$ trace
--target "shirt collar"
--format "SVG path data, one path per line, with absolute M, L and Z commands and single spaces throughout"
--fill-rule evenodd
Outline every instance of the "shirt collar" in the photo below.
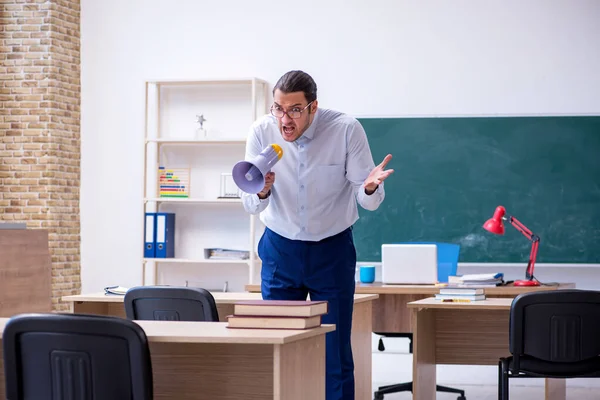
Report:
M 305 142 L 303 141 L 308 140 L 309 140 L 313 139 L 316 129 L 317 121 L 320 113 L 320 109 L 318 107 L 316 111 L 312 122 L 308 129 L 304 132 L 302 136 L 295 141 Z M 306 138 L 304 139 L 301 138 Z

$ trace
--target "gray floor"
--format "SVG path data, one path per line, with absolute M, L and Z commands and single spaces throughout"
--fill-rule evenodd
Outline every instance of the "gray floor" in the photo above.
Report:
M 467 400 L 497 400 L 498 396 L 496 386 L 466 386 L 462 385 L 460 389 L 464 389 Z M 511 385 L 510 390 L 510 398 L 513 400 L 544 400 L 544 387 L 538 387 L 515 386 Z M 600 400 L 600 389 L 596 388 L 575 388 L 567 387 L 567 400 Z M 384 400 L 407 400 L 412 399 L 412 394 L 409 392 L 393 394 L 384 396 Z M 436 400 L 456 400 L 457 395 L 437 392 Z

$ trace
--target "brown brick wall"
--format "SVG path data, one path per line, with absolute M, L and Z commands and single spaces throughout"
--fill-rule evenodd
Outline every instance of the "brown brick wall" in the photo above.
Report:
M 66 305 L 58 301 L 61 296 L 80 293 L 80 226 L 79 203 L 80 171 L 80 2 L 55 0 L 0 0 L 0 220 L 6 222 L 26 222 L 28 227 L 49 229 L 52 264 L 52 289 L 54 310 L 66 310 Z

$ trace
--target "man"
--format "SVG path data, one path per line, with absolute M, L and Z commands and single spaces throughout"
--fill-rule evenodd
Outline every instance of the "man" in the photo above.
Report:
M 326 391 L 328 400 L 354 400 L 354 367 L 350 340 L 355 286 L 356 253 L 353 241 L 352 226 L 358 218 L 357 202 L 366 210 L 376 210 L 384 198 L 383 182 L 394 170 L 384 170 L 392 156 L 388 154 L 378 167 L 374 164 L 364 129 L 357 120 L 339 112 L 318 108 L 316 83 L 309 75 L 301 71 L 290 71 L 281 77 L 274 87 L 271 114 L 256 121 L 252 126 L 247 140 L 246 161 L 254 158 L 267 146 L 274 143 L 281 145 L 283 156 L 266 176 L 264 189 L 257 194 L 242 194 L 245 211 L 254 214 L 260 213 L 260 218 L 266 227 L 257 247 L 262 262 L 261 289 L 263 298 L 275 300 L 305 300 L 309 293 L 311 300 L 326 300 L 329 304 L 328 314 L 322 317 L 322 322 L 336 324 L 336 331 L 326 334 Z

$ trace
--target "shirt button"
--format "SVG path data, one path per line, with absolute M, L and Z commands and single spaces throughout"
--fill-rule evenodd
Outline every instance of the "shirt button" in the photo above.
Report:
M 301 210 L 304 210 L 304 206 L 301 206 Z
M 304 167 L 304 164 L 302 163 L 301 162 L 300 167 Z
M 305 231 L 305 227 L 301 227 L 303 228 L 300 230 Z
M 300 189 L 304 189 L 304 185 L 302 185 L 301 184 Z

